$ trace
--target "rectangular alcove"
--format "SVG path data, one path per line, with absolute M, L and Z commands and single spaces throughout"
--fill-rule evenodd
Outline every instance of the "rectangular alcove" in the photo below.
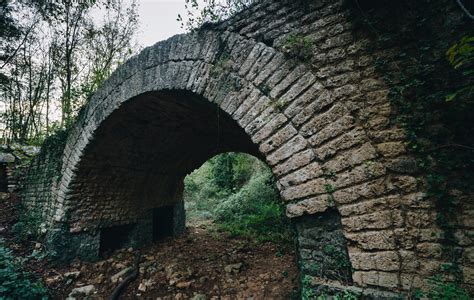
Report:
M 135 224 L 128 224 L 126 225 L 122 225 L 105 228 L 102 229 L 100 235 L 100 244 L 99 253 L 101 256 L 105 253 L 118 249 L 126 247 L 130 244 Z
M 8 192 L 8 186 L 7 169 L 7 165 L 4 163 L 0 163 L 0 192 L 4 192 L 4 193 Z
M 155 242 L 167 237 L 173 236 L 173 232 L 174 222 L 173 218 L 174 216 L 174 206 L 170 205 L 171 206 L 165 206 L 154 208 L 152 213 L 153 223 L 153 241 Z

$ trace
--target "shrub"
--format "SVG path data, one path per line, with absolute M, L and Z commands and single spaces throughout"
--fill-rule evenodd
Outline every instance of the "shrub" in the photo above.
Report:
M 22 262 L 12 254 L 11 250 L 5 247 L 3 240 L 0 240 L 0 299 L 47 299 L 47 290 L 40 281 L 32 280 L 31 275 L 28 273 L 22 270 Z
M 454 282 L 450 282 L 443 280 L 442 276 L 432 276 L 428 281 L 430 287 L 428 292 L 426 296 L 430 299 L 445 299 L 464 300 L 472 299 L 471 298 L 466 290 L 462 289 L 459 285 Z
M 289 222 L 285 217 L 283 205 L 279 203 L 279 196 L 274 184 L 272 175 L 268 169 L 262 173 L 255 174 L 243 188 L 218 204 L 215 210 L 216 222 L 224 229 L 235 235 L 250 237 L 254 238 L 259 241 L 270 241 L 287 242 L 291 241 L 291 236 Z
M 268 167 L 256 158 L 246 154 L 236 153 L 225 153 L 217 156 L 206 162 L 203 166 L 185 178 L 185 191 L 184 196 L 188 220 L 213 219 L 219 228 L 229 232 L 234 235 L 247 237 L 260 241 L 267 241 L 290 242 L 292 236 L 289 223 L 284 213 L 284 208 L 279 199 L 279 194 L 275 186 L 274 178 Z

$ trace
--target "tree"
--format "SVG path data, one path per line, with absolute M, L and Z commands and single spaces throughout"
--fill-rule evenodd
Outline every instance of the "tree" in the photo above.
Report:
M 7 24 L 11 29 L 6 27 L 1 29 L 2 37 L 0 69 L 2 78 L 0 103 L 3 137 L 8 142 L 29 142 L 35 140 L 39 142 L 55 127 L 63 128 L 73 123 L 78 110 L 90 97 L 115 68 L 135 52 L 134 36 L 138 28 L 138 20 L 135 0 L 129 5 L 125 5 L 123 0 L 81 1 L 73 1 L 21 0 L 23 1 L 1 2 L 2 7 L 7 7 L 5 14 L 0 15 L 0 24 Z M 92 8 L 105 8 L 105 16 L 100 20 L 92 16 Z M 59 110 L 59 117 L 55 110 Z
M 234 156 L 230 153 L 225 153 L 216 157 L 214 161 L 212 172 L 215 183 L 218 187 L 223 189 L 227 191 L 232 191 L 234 187 L 234 173 L 233 166 L 235 162 Z
M 134 35 L 138 28 L 138 15 L 136 9 L 136 1 L 134 1 L 127 7 L 125 7 L 122 0 L 111 3 L 106 13 L 103 24 L 96 26 L 90 23 L 86 28 L 85 40 L 88 51 L 86 54 L 90 66 L 88 72 L 86 81 L 83 85 L 82 91 L 86 99 L 90 98 L 104 80 L 110 76 L 111 72 L 132 55 L 137 47 L 134 43 L 133 39 Z
M 88 21 L 87 11 L 91 8 L 91 4 L 87 1 L 63 1 L 57 8 L 59 13 L 50 21 L 54 31 L 53 38 L 55 42 L 52 44 L 53 58 L 61 89 L 61 124 L 66 125 L 72 122 L 73 118 L 73 101 L 77 99 L 76 84 L 80 79 L 81 71 L 81 61 L 79 53 L 82 49 L 84 40 L 84 29 Z
M 257 0 L 203 0 L 202 5 L 196 0 L 185 0 L 185 4 L 186 16 L 182 17 L 179 13 L 177 20 L 181 23 L 181 27 L 191 31 L 208 22 L 218 22 L 228 18 L 240 11 L 246 8 Z
M 2 67 L 6 80 L 2 82 L 2 88 L 1 93 L 3 97 L 3 105 L 6 109 L 1 116 L 9 130 L 7 140 L 24 142 L 41 131 L 41 113 L 46 87 L 49 83 L 48 67 L 44 58 L 45 53 L 39 38 L 40 31 L 39 26 L 39 22 L 36 14 L 29 14 L 33 17 L 22 24 L 28 29 L 21 38 L 15 45 L 15 50 L 11 52 Z
M 35 21 L 28 27 L 23 27 L 18 20 L 13 17 L 13 13 L 15 9 L 11 0 L 5 0 L 0 2 L 0 78 L 0 83 L 5 85 L 8 80 L 8 76 L 4 69 L 25 43 L 36 23 Z

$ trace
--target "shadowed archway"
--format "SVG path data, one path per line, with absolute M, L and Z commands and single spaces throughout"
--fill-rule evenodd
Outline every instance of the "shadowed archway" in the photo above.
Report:
M 71 228 L 100 228 L 133 223 L 146 218 L 152 208 L 176 204 L 181 202 L 184 177 L 211 157 L 221 152 L 232 151 L 246 152 L 256 156 L 260 155 L 257 148 L 246 134 L 230 116 L 215 105 L 192 93 L 184 91 L 161 91 L 144 93 L 129 100 L 107 118 L 95 132 L 93 142 L 86 147 L 74 178 L 71 182 L 71 195 L 68 200 L 72 205 L 70 219 Z

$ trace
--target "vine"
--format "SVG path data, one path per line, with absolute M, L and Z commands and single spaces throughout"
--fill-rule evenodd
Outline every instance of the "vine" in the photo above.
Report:
M 437 213 L 436 222 L 443 233 L 441 240 L 443 247 L 443 257 L 449 263 L 441 265 L 441 270 L 458 284 L 463 282 L 462 272 L 459 266 L 460 253 L 455 232 L 458 227 L 457 214 L 460 202 L 458 195 L 467 195 L 473 192 L 472 187 L 474 182 L 471 175 L 474 168 L 474 150 L 472 138 L 474 131 L 474 123 L 472 117 L 474 105 L 466 96 L 466 91 L 471 91 L 474 80 L 471 71 L 461 71 L 448 64 L 455 61 L 453 51 L 460 47 L 466 53 L 471 53 L 461 46 L 451 46 L 460 36 L 467 35 L 465 21 L 457 23 L 448 16 L 443 23 L 438 22 L 439 12 L 449 10 L 451 4 L 441 1 L 437 3 L 426 1 L 386 3 L 389 7 L 379 7 L 371 1 L 354 0 L 351 7 L 354 25 L 360 34 L 368 34 L 373 46 L 369 49 L 375 58 L 375 68 L 390 88 L 389 97 L 394 109 L 392 119 L 405 128 L 409 151 L 417 158 L 418 174 L 425 176 L 426 199 L 432 200 Z M 457 31 L 458 37 L 444 36 L 440 33 Z M 396 49 L 396 54 L 391 54 L 383 49 Z

